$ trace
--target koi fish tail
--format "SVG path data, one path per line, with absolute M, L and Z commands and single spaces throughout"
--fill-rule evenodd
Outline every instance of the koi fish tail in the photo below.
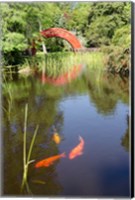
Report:
M 40 163 L 36 163 L 35 166 L 35 168 L 38 168 L 42 166 Z
M 83 146 L 84 146 L 84 139 L 79 135 L 80 144 Z
M 66 153 L 65 152 L 61 154 L 61 157 L 64 157 L 62 158 L 66 157 Z
M 79 134 L 79 139 L 82 144 L 84 144 L 84 140 Z
M 56 126 L 55 128 L 54 124 L 52 128 L 55 133 L 56 131 Z

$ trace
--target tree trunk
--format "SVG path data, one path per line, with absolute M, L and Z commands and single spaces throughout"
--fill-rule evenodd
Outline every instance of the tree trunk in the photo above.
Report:
M 42 48 L 44 53 L 47 54 L 47 50 L 44 42 L 42 40 Z M 42 29 L 42 26 L 40 21 L 38 21 L 39 27 L 39 31 L 43 30 Z
M 44 42 L 42 40 L 42 45 L 43 51 L 46 55 L 47 53 L 46 47 Z

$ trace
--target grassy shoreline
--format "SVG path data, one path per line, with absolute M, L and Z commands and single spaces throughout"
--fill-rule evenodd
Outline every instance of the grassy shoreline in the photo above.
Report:
M 128 76 L 130 68 L 130 53 L 126 51 L 128 50 L 124 50 L 121 48 L 117 48 L 115 49 L 111 47 L 107 48 L 105 48 L 104 47 L 102 51 L 90 52 L 76 52 L 78 53 L 70 52 L 56 52 L 45 54 L 42 52 L 37 52 L 36 56 L 28 57 L 26 58 L 24 64 L 21 65 L 5 66 L 2 68 L 3 72 L 9 73 L 13 72 L 14 73 L 18 72 L 24 74 L 31 74 L 37 72 L 35 71 L 41 72 L 45 72 L 50 75 L 52 76 L 56 76 L 62 73 L 66 73 L 67 71 L 71 69 L 75 66 L 81 64 L 86 65 L 90 68 L 108 71 L 114 74 L 119 74 L 124 76 Z

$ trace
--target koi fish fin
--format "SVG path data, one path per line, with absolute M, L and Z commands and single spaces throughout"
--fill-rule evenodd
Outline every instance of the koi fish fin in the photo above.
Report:
M 43 163 L 42 167 L 48 167 L 53 163 L 47 164 L 48 163 L 44 164 Z
M 54 164 L 53 160 L 52 162 L 49 163 L 45 165 L 45 167 L 49 167 L 49 166 Z
M 35 167 L 35 168 L 39 168 L 40 167 L 36 162 Z
M 83 152 L 79 152 L 78 156 L 79 155 L 83 155 Z

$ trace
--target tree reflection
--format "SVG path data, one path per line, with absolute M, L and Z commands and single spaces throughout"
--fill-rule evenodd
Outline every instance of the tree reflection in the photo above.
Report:
M 37 81 L 36 84 L 33 78 L 29 77 L 28 79 L 21 79 L 18 83 L 14 82 L 10 83 L 11 90 L 13 99 L 11 111 L 12 111 L 11 116 L 9 121 L 7 112 L 4 112 L 3 119 L 4 151 L 4 194 L 16 194 L 20 195 L 20 188 L 22 179 L 23 157 L 22 151 L 23 143 L 23 135 L 24 113 L 24 107 L 25 103 L 29 104 L 28 120 L 27 135 L 28 135 L 27 144 L 29 149 L 30 142 L 34 133 L 34 129 L 38 123 L 40 127 L 36 139 L 32 155 L 32 159 L 38 160 L 47 157 L 58 154 L 59 152 L 58 146 L 51 140 L 51 136 L 53 132 L 52 126 L 56 127 L 57 131 L 61 132 L 61 130 L 63 123 L 63 113 L 56 108 L 62 93 L 59 89 L 57 90 L 48 86 L 47 90 L 44 85 L 43 87 Z M 53 166 L 48 169 L 43 169 L 36 173 L 33 167 L 34 165 L 32 163 L 29 169 L 28 181 L 28 185 L 33 194 L 37 194 L 54 195 L 58 194 L 61 190 L 61 186 L 57 178 L 57 173 L 55 169 L 59 161 Z M 42 186 L 32 183 L 32 179 L 40 179 L 44 177 L 46 184 Z M 3 107 L 8 110 L 9 105 L 6 100 L 3 103 Z M 6 91 L 3 94 L 3 99 L 8 99 Z M 23 192 L 27 194 L 27 190 Z M 13 188 L 16 187 L 16 189 Z
M 121 140 L 121 145 L 126 149 L 124 150 L 129 151 L 129 115 L 127 115 L 127 124 L 128 126 L 124 135 Z
M 43 195 L 47 196 L 47 195 L 51 196 L 56 195 L 60 195 L 60 194 L 62 191 L 62 186 L 59 182 L 58 177 L 58 175 L 56 171 L 56 168 L 57 164 L 61 161 L 58 161 L 54 163 L 55 164 L 47 168 L 41 168 L 33 170 L 33 175 L 32 173 L 30 174 L 31 178 L 29 181 L 29 185 L 35 196 L 36 195 Z M 38 180 L 43 181 L 46 183 L 44 184 L 40 184 L 34 183 L 34 180 Z
M 128 104 L 128 83 L 128 79 L 123 79 L 119 76 L 114 75 L 105 73 L 101 73 L 99 76 L 95 71 L 92 73 L 87 74 L 87 83 L 91 100 L 96 106 L 98 112 L 103 114 L 104 115 L 108 115 L 113 112 L 114 112 L 116 106 L 119 100 L 123 102 L 124 103 Z

